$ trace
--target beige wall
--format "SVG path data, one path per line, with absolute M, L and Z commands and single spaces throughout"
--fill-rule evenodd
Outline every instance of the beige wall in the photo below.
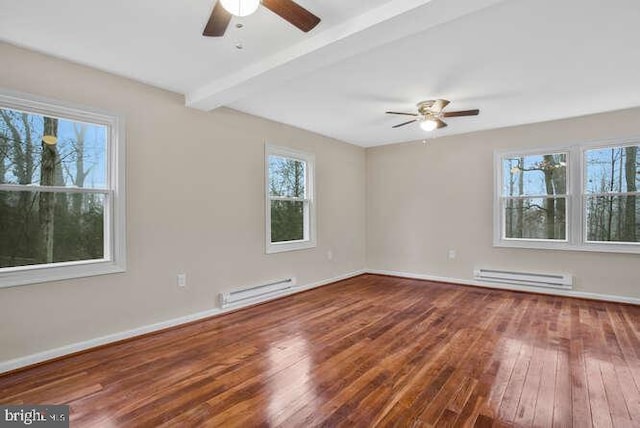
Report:
M 474 266 L 483 266 L 573 272 L 577 278 L 576 290 L 640 298 L 638 275 L 640 256 L 492 248 L 493 151 L 499 149 L 549 146 L 640 134 L 640 109 L 438 139 L 429 141 L 381 147 L 366 150 L 284 125 L 223 109 L 208 114 L 185 108 L 181 96 L 98 71 L 0 43 L 0 86 L 19 91 L 125 114 L 127 122 L 127 185 L 128 269 L 126 273 L 4 289 L 0 289 L 0 361 L 11 359 L 165 320 L 214 308 L 218 291 L 294 274 L 303 285 L 368 268 L 447 277 L 455 279 L 471 279 Z M 318 248 L 274 255 L 264 255 L 264 141 L 313 152 L 316 156 Z M 188 273 L 188 288 L 179 290 L 175 284 L 178 271 Z M 456 260 L 447 260 L 448 249 L 458 250 Z M 326 257 L 328 249 L 335 254 L 331 262 Z
M 605 114 L 430 140 L 425 145 L 421 142 L 386 146 L 367 150 L 367 268 L 471 280 L 474 267 L 487 267 L 574 273 L 576 291 L 640 298 L 640 255 L 493 248 L 492 243 L 493 193 L 493 150 L 540 147 L 640 135 L 640 108 Z M 448 260 L 448 249 L 457 250 L 457 259 Z
M 185 108 L 181 96 L 88 68 L 0 43 L 0 86 L 11 89 L 124 114 L 127 122 L 127 185 L 128 269 L 126 273 L 58 282 L 0 289 L 0 361 L 6 360 L 185 315 L 214 308 L 221 290 L 294 275 L 302 285 L 335 277 L 364 268 L 365 150 L 298 129 L 228 110 L 206 113 Z M 317 249 L 270 255 L 264 253 L 264 141 L 316 153 Z M 188 273 L 188 287 L 180 290 L 176 285 L 177 272 Z M 327 250 L 333 250 L 333 261 L 327 259 Z

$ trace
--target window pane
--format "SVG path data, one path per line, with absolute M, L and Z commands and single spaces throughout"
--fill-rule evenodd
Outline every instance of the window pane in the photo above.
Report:
M 503 178 L 503 196 L 530 196 L 553 195 L 566 195 L 566 167 L 567 153 L 560 153 L 558 154 L 538 155 L 504 158 L 502 162 Z
M 618 147 L 590 150 L 586 151 L 586 178 L 585 193 L 636 192 L 640 187 L 640 153 L 639 146 L 631 146 L 627 147 Z
M 305 181 L 306 177 L 306 162 L 298 160 L 277 156 L 269 156 L 269 187 L 271 196 L 304 198 L 306 193 L 306 185 Z
M 533 198 L 511 199 L 507 198 L 504 202 L 505 206 L 505 238 L 539 239 L 566 240 L 566 198 Z
M 92 194 L 36 192 L 21 191 L 17 192 L 0 191 L 0 267 L 9 267 L 71 261 L 101 259 L 104 254 L 104 235 L 103 228 L 104 194 Z
M 640 196 L 601 196 L 599 197 L 589 197 L 586 199 L 587 221 L 587 241 L 620 242 L 640 242 Z
M 78 122 L 70 120 L 47 117 L 37 114 L 27 113 L 6 109 L 0 109 L 0 183 L 11 184 L 100 188 L 107 188 L 107 161 L 106 152 L 108 132 L 105 126 Z
M 304 206 L 306 202 L 301 201 L 271 200 L 271 242 L 281 242 L 302 240 L 305 239 L 304 232 Z

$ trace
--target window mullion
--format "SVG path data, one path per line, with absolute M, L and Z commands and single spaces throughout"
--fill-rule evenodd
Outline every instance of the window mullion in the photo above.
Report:
M 106 194 L 110 192 L 110 189 L 87 188 L 57 186 L 24 185 L 16 184 L 0 184 L 0 191 L 19 192 L 21 191 L 32 192 L 66 193 L 91 193 Z
M 584 238 L 583 215 L 584 208 L 583 197 L 583 160 L 582 150 L 578 147 L 573 147 L 569 153 L 569 161 L 567 167 L 567 185 L 570 195 L 569 203 L 567 207 L 567 222 L 568 240 L 571 246 L 576 246 L 580 245 Z
M 269 195 L 269 199 L 273 201 L 283 201 L 300 202 L 304 202 L 310 200 L 306 198 L 291 197 L 273 196 Z
M 567 193 L 563 193 L 565 194 L 558 194 L 550 195 L 546 194 L 542 195 L 533 195 L 511 196 L 502 196 L 503 199 L 511 199 L 515 200 L 524 199 L 542 199 L 549 198 L 553 199 L 566 198 L 570 195 Z
M 594 193 L 584 193 L 585 198 L 600 197 L 614 197 L 635 196 L 640 196 L 640 191 L 638 192 L 616 192 Z

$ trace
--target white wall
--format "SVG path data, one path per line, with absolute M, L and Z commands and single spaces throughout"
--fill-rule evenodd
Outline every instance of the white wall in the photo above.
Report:
M 493 248 L 492 241 L 494 150 L 543 147 L 629 136 L 640 136 L 640 108 L 624 111 L 430 140 L 425 144 L 419 142 L 367 149 L 367 268 L 468 280 L 472 279 L 474 267 L 529 269 L 536 271 L 567 272 L 575 275 L 575 291 L 640 298 L 640 255 Z M 448 260 L 448 249 L 457 249 L 457 259 Z
M 127 122 L 127 217 L 128 269 L 126 273 L 50 283 L 0 289 L 0 362 L 73 343 L 213 308 L 217 305 L 217 293 L 223 290 L 295 275 L 302 286 L 362 269 L 364 265 L 365 151 L 360 148 L 311 133 L 230 110 L 207 113 L 185 108 L 181 96 L 92 69 L 0 43 L 0 86 L 11 89 L 124 114 Z M 270 255 L 264 253 L 264 141 L 316 153 L 317 249 Z M 188 273 L 188 288 L 179 290 L 176 285 L 177 272 Z M 335 253 L 332 262 L 326 259 L 328 249 Z

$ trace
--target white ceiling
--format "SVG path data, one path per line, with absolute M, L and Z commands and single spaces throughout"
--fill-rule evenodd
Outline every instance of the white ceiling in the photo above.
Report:
M 257 14 L 242 19 L 244 29 L 231 28 L 222 40 L 200 37 L 214 0 L 0 0 L 0 39 L 106 70 L 184 94 L 188 106 L 207 110 L 223 105 L 363 146 L 378 145 L 535 122 L 640 106 L 640 3 L 636 0 L 353 0 L 298 0 L 303 5 L 324 19 L 319 28 L 305 35 L 262 7 Z M 385 110 L 411 111 L 417 101 L 440 97 L 452 100 L 449 110 L 480 108 L 479 117 L 449 119 L 449 127 L 427 135 L 413 124 L 399 129 L 390 129 L 404 118 L 384 115 Z M 240 51 L 234 45 L 240 41 L 246 48 Z
M 252 17 L 234 18 L 225 38 L 206 38 L 201 35 L 216 0 L 0 0 L 0 38 L 6 41 L 125 76 L 180 93 L 187 93 L 212 81 L 233 73 L 304 39 L 306 35 L 264 8 L 260 8 Z M 345 20 L 387 0 L 322 0 L 301 0 L 297 2 L 323 18 L 318 30 Z M 246 48 L 239 52 L 234 46 L 241 41 Z M 240 30 L 235 27 L 236 22 L 246 26 Z

